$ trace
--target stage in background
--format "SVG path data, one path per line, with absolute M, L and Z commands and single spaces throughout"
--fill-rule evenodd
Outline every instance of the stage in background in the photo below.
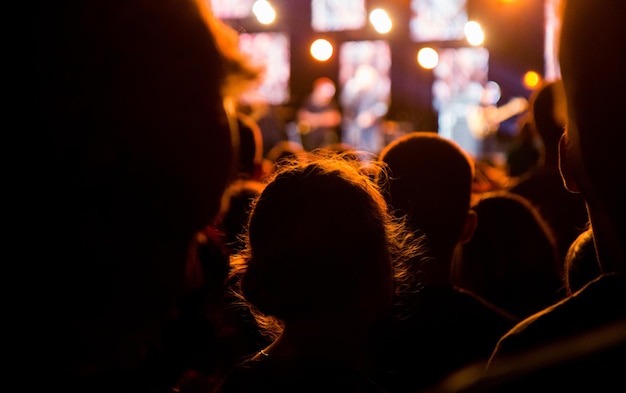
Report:
M 250 55 L 253 63 L 260 65 L 264 67 L 264 73 L 261 85 L 257 88 L 244 94 L 241 99 L 244 102 L 248 103 L 260 100 L 266 101 L 269 105 L 278 105 L 286 103 L 289 99 L 290 57 L 290 50 L 289 39 L 286 33 L 272 32 L 261 32 L 259 33 L 244 33 L 239 36 L 239 45 L 242 51 Z
M 329 31 L 358 30 L 365 27 L 367 19 L 367 12 L 364 0 L 311 0 L 311 26 L 314 31 L 324 32 Z
M 391 55 L 388 43 L 383 40 L 374 40 L 372 41 L 349 41 L 342 44 L 340 49 L 339 66 L 340 102 L 343 113 L 342 141 L 362 150 L 377 154 L 384 145 L 383 120 L 388 111 L 390 102 L 390 77 Z

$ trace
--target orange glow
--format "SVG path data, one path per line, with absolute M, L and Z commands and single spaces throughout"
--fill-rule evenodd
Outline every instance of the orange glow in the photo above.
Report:
M 541 77 L 537 72 L 533 71 L 527 71 L 524 75 L 523 80 L 524 86 L 529 89 L 533 89 L 537 87 L 541 80 Z

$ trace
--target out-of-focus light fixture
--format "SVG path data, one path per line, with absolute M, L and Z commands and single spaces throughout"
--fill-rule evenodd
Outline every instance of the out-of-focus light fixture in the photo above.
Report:
M 385 34 L 391 31 L 393 24 L 389 16 L 385 10 L 378 8 L 371 11 L 369 15 L 369 19 L 375 30 L 381 34 Z
M 265 25 L 273 23 L 276 18 L 276 12 L 270 3 L 266 0 L 257 0 L 253 5 L 252 10 L 257 19 L 260 23 Z
M 310 48 L 310 52 L 313 58 L 319 61 L 324 61 L 329 60 L 332 55 L 334 51 L 333 46 L 328 40 L 324 39 L 317 39 L 311 44 Z
M 481 45 L 484 41 L 485 36 L 481 26 L 478 22 L 474 21 L 468 21 L 464 27 L 464 32 L 466 39 L 470 45 L 475 46 Z
M 541 77 L 538 72 L 532 71 L 528 71 L 524 74 L 523 79 L 523 83 L 525 87 L 529 89 L 533 89 L 537 87 L 541 81 Z
M 425 69 L 434 69 L 437 65 L 439 60 L 439 56 L 436 50 L 430 47 L 424 47 L 419 50 L 417 56 L 417 61 L 420 66 Z

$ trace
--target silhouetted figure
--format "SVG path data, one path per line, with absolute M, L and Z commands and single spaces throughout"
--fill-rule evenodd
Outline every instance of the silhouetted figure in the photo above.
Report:
M 236 254 L 240 252 L 245 246 L 244 236 L 250 211 L 252 206 L 252 202 L 259 196 L 265 187 L 265 183 L 253 180 L 241 180 L 230 184 L 226 190 L 225 195 L 226 203 L 223 207 L 224 211 L 218 219 L 217 226 L 224 232 L 226 246 L 230 249 L 231 253 Z
M 508 176 L 516 179 L 531 175 L 541 163 L 541 147 L 538 136 L 530 119 L 526 116 L 520 121 L 519 130 L 515 136 L 506 152 L 506 168 Z
M 311 94 L 307 95 L 297 112 L 297 127 L 305 150 L 310 151 L 323 146 L 332 144 L 339 143 L 341 139 L 341 125 L 342 117 L 338 103 L 335 97 L 336 91 L 335 83 L 329 78 L 325 77 L 319 77 L 313 82 Z
M 622 360 L 626 354 L 626 206 L 626 189 L 622 180 L 626 171 L 626 163 L 623 158 L 626 128 L 618 117 L 624 107 L 626 86 L 626 53 L 615 50 L 614 43 L 626 41 L 626 27 L 622 17 L 626 12 L 626 3 L 602 0 L 593 2 L 568 0 L 564 4 L 559 45 L 559 62 L 567 105 L 567 124 L 559 147 L 561 175 L 567 189 L 581 194 L 586 203 L 598 260 L 602 274 L 572 295 L 522 321 L 502 338 L 493 353 L 486 372 L 471 384 L 455 391 L 508 392 L 536 390 L 575 390 L 587 385 L 596 392 L 624 391 L 626 387 Z M 472 381 L 472 376 L 466 376 L 465 381 Z
M 626 165 L 621 157 L 625 145 L 618 141 L 626 141 L 622 127 L 615 120 L 615 116 L 623 106 L 619 99 L 606 101 L 606 97 L 619 97 L 618 93 L 626 91 L 626 79 L 622 73 L 626 58 L 623 53 L 612 55 L 607 41 L 626 37 L 626 27 L 617 15 L 626 10 L 621 2 L 619 10 L 605 2 L 589 3 L 569 0 L 565 6 L 560 49 L 560 58 L 563 85 L 567 104 L 567 124 L 559 148 L 560 168 L 566 188 L 573 192 L 580 192 L 586 203 L 602 275 L 573 296 L 525 320 L 501 340 L 492 357 L 491 363 L 496 364 L 502 356 L 575 335 L 626 317 L 626 251 L 626 203 L 626 189 L 620 180 L 626 172 Z M 582 50 L 593 50 L 597 55 L 592 59 L 581 55 Z
M 204 391 L 214 384 L 243 357 L 255 352 L 268 345 L 268 340 L 260 331 L 248 309 L 240 305 L 237 298 L 232 295 L 230 288 L 233 284 L 229 279 L 230 267 L 229 263 L 233 247 L 227 243 L 227 235 L 220 230 L 217 225 L 209 225 L 196 234 L 189 253 L 186 291 L 179 301 L 177 317 L 168 327 L 168 356 L 174 359 L 185 359 L 179 371 L 181 376 L 171 388 L 181 392 L 194 391 L 189 386 L 203 386 Z
M 456 143 L 433 132 L 413 132 L 393 141 L 380 152 L 379 160 L 388 167 L 387 178 L 381 177 L 381 184 L 388 182 L 385 194 L 391 209 L 399 217 L 406 215 L 414 232 L 425 234 L 431 259 L 423 263 L 416 261 L 412 267 L 419 278 L 421 287 L 413 296 L 404 301 L 404 314 L 389 326 L 388 341 L 381 355 L 381 362 L 387 366 L 387 373 L 382 375 L 386 388 L 392 392 L 412 392 L 430 385 L 462 365 L 481 359 L 486 361 L 499 337 L 513 325 L 515 319 L 475 294 L 455 286 L 452 280 L 452 265 L 458 248 L 472 237 L 476 223 L 476 215 L 470 208 L 471 194 L 474 171 L 473 160 Z
M 539 211 L 553 230 L 557 240 L 560 262 L 564 258 L 569 246 L 584 229 L 588 221 L 587 213 L 584 201 L 581 195 L 569 192 L 564 186 L 559 170 L 558 147 L 560 138 L 564 127 L 563 100 L 560 81 L 546 83 L 535 90 L 530 99 L 530 127 L 534 128 L 540 138 L 541 146 L 541 157 L 538 166 L 531 172 L 521 177 L 513 179 L 512 183 L 507 189 L 528 199 Z
M 265 180 L 272 175 L 275 170 L 279 167 L 284 160 L 290 160 L 292 159 L 307 160 L 307 152 L 300 143 L 289 141 L 280 141 L 269 150 L 262 162 L 262 173 L 261 180 Z
M 551 229 L 529 201 L 516 194 L 502 191 L 484 194 L 473 207 L 478 217 L 476 231 L 470 241 L 463 245 L 462 255 L 455 267 L 455 282 L 460 286 L 476 293 L 511 314 L 521 319 L 550 305 L 563 298 L 564 293 L 555 237 Z
M 237 113 L 237 123 L 239 134 L 239 147 L 237 159 L 239 164 L 237 168 L 236 179 L 255 180 L 260 180 L 262 176 L 263 154 L 263 138 L 261 130 L 259 126 L 253 118 L 243 113 Z
M 367 64 L 357 66 L 352 77 L 346 81 L 341 91 L 340 102 L 343 113 L 342 135 L 341 141 L 349 144 L 360 150 L 366 151 L 377 155 L 383 147 L 384 139 L 382 128 L 382 122 L 389 109 L 389 84 L 376 68 Z
M 41 330 L 47 349 L 39 352 L 41 362 L 56 371 L 45 383 L 67 391 L 94 392 L 168 392 L 189 360 L 170 356 L 173 337 L 166 332 L 177 317 L 179 301 L 187 289 L 187 253 L 194 234 L 216 217 L 224 190 L 233 172 L 232 119 L 225 109 L 225 101 L 257 76 L 232 44 L 230 32 L 197 2 L 184 0 L 144 1 L 68 1 L 38 4 L 36 30 L 40 121 L 44 130 L 39 141 L 46 149 L 39 167 L 41 177 L 39 186 L 47 192 L 40 202 L 40 222 L 54 225 L 38 245 L 47 254 L 38 273 L 46 279 L 44 294 L 37 299 L 46 327 Z
M 237 123 L 239 134 L 239 150 L 236 154 L 236 170 L 223 195 L 220 211 L 211 223 L 196 233 L 190 247 L 187 267 L 190 287 L 180 302 L 178 319 L 170 329 L 170 335 L 181 339 L 174 342 L 170 356 L 189 359 L 183 375 L 176 384 L 176 389 L 181 392 L 207 390 L 244 356 L 254 353 L 268 345 L 267 338 L 263 336 L 248 309 L 239 304 L 238 299 L 232 295 L 231 286 L 236 284 L 229 279 L 231 255 L 240 251 L 243 244 L 240 238 L 244 231 L 251 202 L 262 191 L 264 184 L 260 181 L 262 145 L 260 130 L 255 121 L 243 113 L 237 113 Z
M 253 204 L 247 232 L 247 248 L 236 262 L 241 269 L 241 288 L 243 297 L 257 314 L 261 326 L 275 327 L 269 331 L 275 339 L 270 346 L 247 359 L 228 376 L 218 392 L 317 392 L 321 391 L 362 392 L 383 392 L 370 376 L 371 366 L 369 347 L 380 322 L 389 317 L 392 310 L 395 274 L 400 262 L 419 253 L 419 244 L 401 224 L 387 213 L 387 206 L 375 183 L 363 172 L 358 162 L 333 155 L 312 157 L 307 164 L 297 160 L 285 162 L 271 178 L 263 191 Z

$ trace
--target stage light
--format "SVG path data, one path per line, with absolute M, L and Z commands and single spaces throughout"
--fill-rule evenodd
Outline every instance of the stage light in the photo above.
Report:
M 436 67 L 438 63 L 439 59 L 439 55 L 438 55 L 437 51 L 432 48 L 428 47 L 423 47 L 425 48 L 420 49 L 417 55 L 417 61 L 420 66 L 426 69 L 432 69 Z
M 369 17 L 369 19 L 373 26 L 376 31 L 382 34 L 386 34 L 391 30 L 392 26 L 392 22 L 389 16 L 385 10 L 379 8 L 371 11 Z
M 485 36 L 481 26 L 478 22 L 472 21 L 468 21 L 464 27 L 464 31 L 466 39 L 471 45 L 476 46 L 481 45 L 484 41 Z
M 257 0 L 253 5 L 252 9 L 254 14 L 259 22 L 263 24 L 268 24 L 273 23 L 276 17 L 276 13 L 273 7 L 268 1 L 264 0 Z
M 313 57 L 317 60 L 321 61 L 325 61 L 329 59 L 332 55 L 334 50 L 333 51 L 333 46 L 328 40 L 324 39 L 316 39 L 312 44 L 310 48 L 310 52 Z
M 528 71 L 524 74 L 523 78 L 523 82 L 525 87 L 529 89 L 533 89 L 537 87 L 541 81 L 541 77 L 537 72 L 533 71 Z

